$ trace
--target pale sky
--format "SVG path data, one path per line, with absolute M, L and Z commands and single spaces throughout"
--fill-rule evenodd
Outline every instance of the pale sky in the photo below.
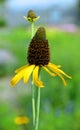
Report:
M 20 9 L 25 8 L 33 8 L 31 7 L 36 8 L 34 7 L 39 8 L 44 8 L 45 6 L 45 8 L 53 4 L 59 4 L 65 7 L 66 6 L 68 6 L 76 3 L 76 0 L 8 0 L 8 3 L 7 3 L 10 8 Z

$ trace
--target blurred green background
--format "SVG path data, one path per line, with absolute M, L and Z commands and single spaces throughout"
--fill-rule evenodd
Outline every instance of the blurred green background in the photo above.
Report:
M 70 6 L 69 9 L 71 9 L 75 10 L 75 15 L 73 11 L 71 15 L 74 14 L 74 21 L 73 19 L 67 22 L 68 18 L 69 17 L 67 17 L 65 22 L 64 18 L 65 20 L 64 16 L 62 22 L 59 18 L 55 19 L 58 20 L 54 22 L 55 18 L 53 18 L 52 24 L 50 21 L 49 16 L 49 14 L 47 19 L 45 18 L 41 21 L 36 23 L 35 26 L 35 31 L 37 30 L 39 26 L 44 26 L 46 29 L 46 33 L 48 41 L 49 41 L 51 58 L 51 62 L 61 66 L 63 71 L 72 76 L 72 79 L 66 79 L 67 83 L 67 85 L 65 88 L 61 80 L 57 77 L 52 77 L 43 70 L 41 70 L 41 78 L 45 85 L 45 87 L 41 89 L 41 98 L 40 119 L 39 130 L 80 130 L 80 25 L 79 27 L 80 21 L 79 15 L 80 9 L 80 5 L 77 0 L 76 6 Z M 32 119 L 31 86 L 31 78 L 26 86 L 22 80 L 13 88 L 10 87 L 10 81 L 14 74 L 15 69 L 27 64 L 27 51 L 31 37 L 30 24 L 24 20 L 23 21 L 22 23 L 18 25 L 20 19 L 18 20 L 17 18 L 17 23 L 14 21 L 16 21 L 15 17 L 11 18 L 14 24 L 10 24 L 9 21 L 6 16 L 6 9 L 4 13 L 2 6 L 4 8 L 6 4 L 5 0 L 0 2 L 0 8 L 3 14 L 0 21 L 0 130 L 32 130 Z M 24 126 L 20 126 L 16 125 L 14 121 L 15 117 L 19 116 L 20 115 L 26 116 L 30 118 L 30 123 L 26 125 L 26 129 Z M 23 16 L 24 15 L 26 15 L 24 11 L 23 15 L 21 13 L 21 20 Z M 42 11 L 49 11 L 47 7 Z M 37 15 L 39 13 L 41 18 L 40 10 L 40 8 L 38 13 L 37 11 Z M 17 15 L 22 12 L 19 11 L 16 15 L 16 17 L 18 17 Z M 12 14 L 15 11 L 13 10 Z M 53 9 L 52 7 L 51 5 L 51 9 Z M 68 14 L 71 12 L 67 12 Z

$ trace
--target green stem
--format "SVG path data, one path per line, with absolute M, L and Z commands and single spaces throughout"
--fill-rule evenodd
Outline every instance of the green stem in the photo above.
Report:
M 33 126 L 35 126 L 35 94 L 34 87 L 35 87 L 33 83 L 32 84 L 32 105 L 33 117 Z
M 39 117 L 40 105 L 40 87 L 38 87 L 38 91 L 37 104 L 37 110 L 36 117 L 35 130 L 38 130 L 39 121 Z
M 40 87 L 38 87 L 38 93 L 37 102 L 37 106 L 36 111 L 37 109 L 36 113 L 36 117 L 35 114 L 35 88 L 33 87 L 35 87 L 33 83 L 32 84 L 32 104 L 33 118 L 33 125 L 35 128 L 35 130 L 38 130 L 39 121 L 39 117 L 40 103 Z M 35 22 L 31 23 L 31 28 L 32 32 L 31 35 L 32 33 L 31 38 L 33 38 L 34 34 L 34 23 Z
M 31 31 L 32 29 L 31 35 L 31 39 L 34 35 L 34 22 L 32 22 L 31 25 Z
M 35 94 L 34 85 L 32 81 L 32 105 L 33 117 L 33 126 L 35 126 Z M 31 32 L 32 30 L 31 35 L 31 39 L 34 35 L 34 22 L 32 22 L 31 25 Z

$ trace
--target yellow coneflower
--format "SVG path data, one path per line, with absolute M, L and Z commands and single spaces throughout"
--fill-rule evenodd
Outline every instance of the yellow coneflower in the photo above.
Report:
M 41 68 L 42 68 L 52 76 L 54 77 L 55 76 L 59 76 L 62 80 L 64 85 L 66 86 L 66 82 L 62 75 L 67 76 L 65 77 L 72 78 L 69 76 L 60 69 L 60 65 L 56 65 L 52 63 L 50 63 L 50 53 L 49 49 L 48 40 L 46 40 L 46 35 L 44 27 L 40 27 L 37 31 L 33 38 L 32 39 L 29 46 L 28 50 L 28 54 L 27 58 L 28 60 L 28 64 L 20 68 L 15 71 L 16 74 L 11 81 L 11 86 L 12 86 L 16 85 L 23 77 L 24 83 L 27 83 L 29 79 L 31 74 L 32 74 L 32 78 L 35 85 L 39 87 L 44 87 L 44 83 L 39 79 L 39 72 Z
M 29 10 L 28 13 L 27 17 L 25 16 L 24 15 L 24 19 L 27 20 L 32 23 L 33 22 L 37 21 L 40 17 L 39 15 L 38 17 L 34 14 L 36 13 L 32 10 Z
M 28 117 L 24 116 L 19 116 L 14 119 L 15 124 L 19 125 L 28 124 L 30 121 Z

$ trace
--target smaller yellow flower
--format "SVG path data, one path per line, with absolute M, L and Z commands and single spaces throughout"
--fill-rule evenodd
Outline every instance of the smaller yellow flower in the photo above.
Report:
M 33 10 L 29 10 L 27 17 L 25 16 L 23 16 L 25 20 L 26 20 L 32 23 L 37 21 L 40 17 L 40 16 L 37 17 L 34 12 Z
M 19 116 L 14 119 L 15 124 L 20 125 L 24 124 L 28 124 L 30 121 L 28 117 L 24 116 Z

